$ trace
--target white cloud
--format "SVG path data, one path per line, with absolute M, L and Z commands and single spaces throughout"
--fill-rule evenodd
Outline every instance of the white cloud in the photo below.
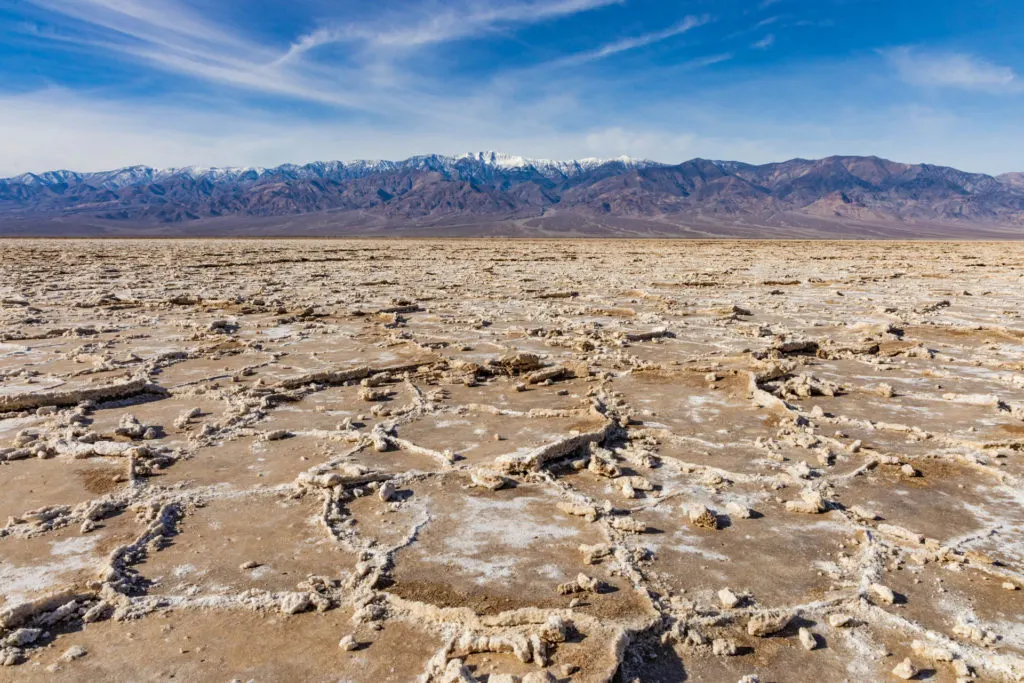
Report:
M 468 152 L 491 149 L 541 158 L 613 157 L 623 155 L 675 163 L 696 156 L 764 161 L 785 157 L 785 145 L 733 137 L 702 136 L 681 127 L 677 130 L 653 127 L 597 126 L 582 120 L 571 132 L 541 123 L 543 118 L 512 114 L 501 120 L 481 121 L 456 128 L 430 119 L 385 129 L 375 125 L 334 123 L 308 124 L 246 112 L 205 113 L 168 106 L 111 103 L 87 98 L 62 90 L 48 90 L 26 95 L 0 97 L 0 145 L 6 152 L 0 159 L 0 177 L 59 169 L 94 171 L 139 164 L 161 167 L 202 166 L 273 166 L 287 162 L 302 163 L 318 160 L 370 158 L 404 159 L 415 154 Z
M 490 149 L 504 150 L 539 157 L 563 157 L 588 156 L 591 148 L 584 142 L 584 133 L 568 135 L 546 123 L 546 112 L 524 115 L 512 107 L 504 117 L 470 117 L 453 127 L 450 120 L 423 116 L 406 118 L 394 124 L 347 122 L 308 123 L 287 114 L 275 115 L 246 110 L 211 112 L 177 106 L 130 102 L 112 103 L 63 90 L 53 89 L 19 95 L 0 95 L 0 177 L 59 169 L 93 171 L 142 164 L 160 167 L 203 166 L 275 166 L 285 162 L 302 163 L 319 160 L 371 158 L 403 159 L 416 154 L 469 152 Z
M 320 47 L 337 43 L 362 43 L 375 48 L 407 49 L 483 35 L 510 25 L 529 25 L 622 3 L 626 0 L 529 0 L 519 1 L 473 3 L 451 6 L 437 12 L 435 7 L 426 13 L 409 9 L 402 12 L 403 17 L 396 19 L 393 13 L 385 13 L 379 24 L 348 24 L 323 26 L 299 38 L 277 62 L 285 63 Z
M 639 130 L 628 130 L 622 127 L 612 127 L 590 131 L 583 137 L 589 156 L 608 157 L 627 155 L 636 158 L 649 158 L 659 160 L 681 160 L 689 157 L 695 142 L 695 136 L 687 133 L 667 135 L 663 133 Z
M 994 64 L 978 57 L 962 53 L 941 53 L 920 51 L 909 47 L 901 47 L 882 52 L 903 80 L 909 84 L 928 87 L 943 87 L 995 93 L 1022 92 L 1022 85 L 1020 78 L 1012 68 Z
M 446 5 L 443 10 L 425 11 L 422 7 L 399 13 L 381 13 L 382 19 L 320 29 L 300 38 L 283 52 L 224 29 L 176 0 L 28 0 L 48 12 L 47 19 L 64 19 L 63 31 L 48 36 L 147 63 L 165 71 L 262 94 L 287 97 L 366 112 L 392 111 L 425 112 L 458 118 L 463 110 L 422 74 L 399 73 L 387 63 L 391 56 L 380 48 L 406 49 L 485 34 L 508 26 L 533 24 L 621 3 L 625 0 L 464 0 L 460 6 Z M 302 59 L 311 50 L 335 42 L 354 42 L 365 48 L 361 59 L 325 65 Z
M 655 44 L 683 34 L 710 22 L 712 18 L 708 15 L 701 16 L 688 16 L 678 23 L 670 28 L 612 42 L 592 50 L 578 53 L 556 61 L 555 63 L 561 65 L 577 64 L 605 58 L 623 52 Z
M 490 149 L 543 158 L 612 157 L 622 155 L 674 163 L 698 156 L 761 163 L 797 157 L 814 158 L 837 154 L 878 154 L 898 161 L 946 164 L 967 170 L 996 173 L 1020 169 L 1024 151 L 1024 129 L 1013 120 L 978 128 L 947 111 L 913 107 L 902 109 L 852 109 L 844 116 L 818 121 L 806 116 L 780 122 L 766 118 L 756 110 L 738 111 L 734 104 L 703 101 L 694 113 L 681 104 L 671 105 L 675 115 L 657 124 L 648 116 L 634 116 L 606 126 L 578 113 L 569 129 L 549 120 L 545 112 L 534 115 L 515 110 L 500 117 L 476 117 L 457 127 L 433 118 L 408 119 L 387 128 L 378 123 L 304 122 L 293 117 L 242 110 L 213 113 L 169 105 L 106 102 L 59 89 L 20 95 L 0 95 L 0 177 L 65 168 L 82 171 L 102 170 L 137 164 L 165 167 L 250 165 L 263 166 L 336 159 L 373 158 L 402 159 L 416 154 L 469 152 Z
M 751 47 L 755 49 L 766 49 L 770 47 L 774 44 L 776 39 L 774 34 L 768 34 L 763 38 L 753 43 Z
M 349 69 L 339 69 L 331 75 L 313 69 L 293 70 L 274 67 L 273 62 L 278 56 L 275 51 L 224 30 L 174 0 L 144 3 L 137 0 L 30 0 L 51 13 L 47 18 L 59 21 L 61 16 L 72 21 L 61 26 L 60 39 L 136 60 L 141 60 L 166 71 L 252 91 L 293 97 L 336 106 L 373 109 L 377 103 L 357 88 L 337 89 L 337 79 L 350 73 Z
M 240 39 L 210 22 L 176 0 L 169 0 L 141 2 L 137 0 L 27 0 L 32 4 L 54 13 L 60 14 L 78 21 L 85 25 L 105 30 L 116 37 L 175 48 L 192 45 L 197 56 L 203 54 L 198 45 L 217 45 L 250 51 L 256 49 L 255 45 Z
M 703 68 L 731 60 L 735 55 L 732 53 L 720 53 L 692 59 L 679 64 L 678 67 L 684 70 L 691 69 Z
M 624 0 L 539 0 L 509 1 L 474 3 L 461 6 L 456 5 L 443 12 L 433 12 L 410 25 L 376 31 L 352 27 L 351 31 L 378 46 L 396 46 L 403 47 L 423 45 L 454 40 L 489 32 L 500 26 L 514 24 L 532 24 L 593 10 L 612 5 L 623 4 Z
M 732 53 L 713 54 L 628 74 L 584 74 L 585 69 L 559 68 L 559 60 L 521 68 L 501 67 L 482 75 L 449 78 L 420 40 L 456 40 L 465 35 L 483 36 L 542 19 L 603 7 L 618 0 L 511 0 L 458 0 L 474 18 L 459 29 L 448 15 L 453 5 L 438 1 L 437 22 L 426 22 L 424 10 L 399 19 L 381 16 L 349 24 L 355 42 L 343 61 L 328 64 L 308 53 L 324 37 L 310 36 L 308 45 L 282 61 L 287 46 L 270 47 L 202 13 L 194 0 L 31 0 L 47 11 L 43 34 L 27 38 L 75 40 L 74 49 L 111 51 L 146 66 L 189 76 L 175 89 L 188 97 L 172 101 L 168 96 L 127 99 L 117 87 L 87 91 L 46 90 L 20 95 L 0 93 L 0 175 L 64 168 L 95 170 L 142 163 L 156 166 L 273 165 L 322 159 L 399 158 L 430 152 L 452 153 L 488 149 L 546 158 L 626 155 L 672 161 L 698 156 L 755 162 L 841 153 L 876 154 L 903 161 L 926 161 L 985 171 L 1020 170 L 1024 152 L 1024 124 L 1019 124 L 1014 98 L 988 101 L 984 127 L 957 117 L 968 101 L 957 92 L 931 93 L 936 112 L 892 112 L 892 101 L 910 99 L 889 80 L 872 76 L 877 57 L 827 65 L 805 64 L 763 72 L 735 68 L 720 79 L 696 70 L 732 58 Z M 1013 70 L 965 55 L 935 54 L 902 47 L 885 55 L 906 80 L 924 85 L 997 92 L 1019 90 L 1019 79 Z M 597 60 L 667 40 L 705 23 L 708 17 L 690 17 L 664 29 L 604 44 L 566 59 Z M 198 88 L 192 78 L 269 95 L 257 109 L 225 88 Z M 812 95 L 842 80 L 851 95 L 839 103 Z M 326 107 L 276 106 L 293 98 L 330 105 Z

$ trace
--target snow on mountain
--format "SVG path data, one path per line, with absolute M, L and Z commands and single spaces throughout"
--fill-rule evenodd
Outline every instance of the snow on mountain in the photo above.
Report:
M 64 170 L 59 171 L 52 171 L 40 174 L 26 173 L 6 180 L 10 182 L 18 182 L 29 186 L 44 185 L 57 185 L 66 183 L 75 182 L 81 179 L 80 174 Z
M 684 217 L 773 217 L 784 213 L 812 219 L 929 220 L 1024 225 L 1024 184 L 1009 176 L 1000 179 L 927 164 L 904 164 L 874 157 L 830 157 L 814 160 L 798 159 L 759 165 L 696 158 L 673 166 L 628 157 L 556 161 L 486 151 L 457 155 L 421 155 L 402 160 L 325 161 L 273 167 L 191 167 L 162 169 L 138 166 L 85 174 L 62 171 L 23 175 L 0 182 L 0 221 L 80 216 L 115 221 L 179 223 L 236 216 L 275 217 L 325 213 L 387 223 L 478 219 L 546 218 L 587 221 L 595 217 L 623 217 L 632 220 L 680 220 Z
M 396 170 L 429 170 L 454 175 L 471 175 L 476 170 L 505 172 L 520 171 L 527 172 L 534 171 L 548 177 L 571 177 L 607 164 L 619 164 L 629 168 L 644 168 L 661 164 L 645 160 L 635 160 L 626 156 L 609 159 L 590 158 L 562 161 L 546 159 L 535 159 L 492 151 L 484 151 L 453 156 L 441 155 L 414 156 L 400 161 L 376 160 L 320 161 L 302 165 L 288 164 L 270 168 L 260 167 L 203 167 L 157 168 L 139 165 L 99 172 L 81 173 L 64 170 L 37 174 L 29 173 L 0 181 L 35 186 L 54 186 L 78 182 L 111 190 L 136 185 L 151 184 L 184 179 L 210 183 L 252 181 L 268 177 L 280 177 L 284 179 L 320 179 L 348 180 Z

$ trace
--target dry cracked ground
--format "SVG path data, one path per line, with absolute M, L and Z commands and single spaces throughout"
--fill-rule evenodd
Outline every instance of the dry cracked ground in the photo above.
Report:
M 0 659 L 1 681 L 553 681 L 1022 681 L 1024 666 L 1024 244 L 552 241 L 8 241 L 0 244 Z

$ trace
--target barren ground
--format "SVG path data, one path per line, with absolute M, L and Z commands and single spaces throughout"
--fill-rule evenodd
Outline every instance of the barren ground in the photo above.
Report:
M 156 680 L 463 681 L 729 681 L 1024 681 L 1024 243 L 510 241 L 19 241 L 0 242 L 0 665 L 0 681 Z

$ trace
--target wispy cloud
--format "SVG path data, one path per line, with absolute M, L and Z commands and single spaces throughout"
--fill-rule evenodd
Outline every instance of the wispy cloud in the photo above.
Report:
M 457 5 L 439 13 L 430 13 L 427 17 L 408 26 L 379 30 L 360 28 L 349 28 L 354 34 L 375 45 L 407 47 L 449 41 L 488 33 L 503 26 L 519 24 L 532 24 L 594 10 L 613 5 L 622 5 L 626 0 L 530 0 L 517 1 L 476 3 L 461 7 Z
M 373 3 L 331 0 L 288 0 L 289 17 L 282 22 L 260 12 L 285 5 L 277 0 L 0 0 L 4 83 L 0 89 L 0 167 L 8 172 L 69 166 L 86 170 L 141 162 L 160 165 L 273 164 L 329 157 L 405 157 L 411 154 L 494 148 L 543 157 L 632 155 L 677 160 L 688 155 L 755 161 L 846 152 L 878 153 L 898 159 L 925 160 L 979 170 L 1012 170 L 1024 156 L 1024 127 L 1018 112 L 1023 71 L 1011 52 L 963 38 L 961 53 L 923 46 L 868 52 L 879 45 L 914 45 L 923 37 L 895 21 L 889 32 L 853 31 L 872 22 L 848 0 L 824 2 L 831 18 L 797 10 L 794 0 L 758 12 L 758 1 L 728 4 L 715 16 L 664 16 L 664 4 L 634 0 L 377 0 Z M 836 23 L 856 22 L 847 39 L 803 45 L 809 34 L 793 27 L 828 25 L 834 13 Z M 890 113 L 892 104 L 922 104 L 957 118 L 957 125 Z M 780 57 L 709 67 L 768 48 Z M 821 99 L 820 92 L 841 81 L 850 97 Z M 1010 94 L 986 99 L 984 112 L 966 92 Z M 46 90 L 47 83 L 65 84 L 70 90 Z M 99 72 L 110 64 L 120 79 Z
M 717 54 L 696 58 L 679 65 L 684 68 L 702 68 L 725 62 L 733 59 L 735 55 L 731 52 Z
M 251 51 L 256 46 L 237 37 L 205 19 L 190 8 L 175 0 L 144 2 L 137 0 L 27 0 L 31 4 L 76 20 L 87 26 L 107 31 L 120 40 L 132 40 L 168 47 L 214 45 Z
M 884 51 L 883 56 L 891 63 L 902 80 L 916 86 L 951 88 L 994 93 L 1015 93 L 1024 91 L 1024 85 L 1016 72 L 1010 67 L 997 65 L 978 57 L 963 53 L 941 53 L 922 51 L 907 46 Z
M 541 119 L 514 114 L 506 121 L 485 117 L 471 118 L 454 127 L 449 120 L 423 116 L 392 123 L 327 120 L 298 124 L 290 115 L 251 111 L 242 108 L 210 109 L 175 103 L 114 102 L 61 89 L 50 89 L 20 95 L 0 94 L 0 146 L 5 150 L 0 161 L 0 177 L 57 169 L 88 171 L 109 169 L 141 163 L 162 167 L 251 165 L 272 166 L 285 162 L 301 163 L 325 159 L 404 158 L 416 153 L 459 153 L 485 149 L 507 149 L 537 156 L 556 151 L 560 154 L 584 150 Z
M 190 8 L 173 0 L 161 2 L 142 2 L 138 0 L 29 0 L 34 4 L 51 12 L 56 20 L 62 16 L 72 22 L 64 25 L 58 35 L 62 41 L 74 42 L 135 60 L 143 60 L 165 70 L 216 83 L 341 106 L 354 106 L 356 101 L 339 95 L 338 91 L 319 87 L 315 80 L 272 67 L 276 55 L 273 50 L 229 32 L 193 12 Z
M 287 118 L 236 111 L 200 111 L 171 104 L 115 103 L 58 89 L 22 95 L 0 95 L 0 143 L 5 151 L 0 161 L 0 179 L 21 173 L 61 169 L 96 171 L 143 163 L 160 167 L 250 165 L 273 166 L 285 162 L 303 163 L 318 160 L 372 158 L 403 159 L 415 153 L 463 153 L 493 148 L 536 157 L 571 158 L 631 154 L 667 160 L 682 160 L 693 136 L 663 132 L 636 134 L 598 128 L 585 121 L 566 131 L 541 118 L 515 114 L 504 120 L 479 119 L 458 127 L 427 118 L 386 128 L 373 124 L 333 121 L 296 126 Z
M 735 159 L 757 163 L 797 157 L 816 158 L 838 153 L 876 154 L 903 161 L 923 161 L 990 173 L 1019 170 L 1024 153 L 1024 133 L 1012 105 L 1005 120 L 990 120 L 978 127 L 974 112 L 962 117 L 941 108 L 853 106 L 817 115 L 797 105 L 787 110 L 785 117 L 776 118 L 755 94 L 747 104 L 734 92 L 680 95 L 676 100 L 646 107 L 630 102 L 629 116 L 601 120 L 576 106 L 569 121 L 524 111 L 513 102 L 504 103 L 512 110 L 502 117 L 474 117 L 460 125 L 428 117 L 411 117 L 394 124 L 332 120 L 298 122 L 286 112 L 255 112 L 240 106 L 201 108 L 192 103 L 116 102 L 97 92 L 87 94 L 55 89 L 19 95 L 0 94 L 0 177 L 64 168 L 85 171 L 107 169 L 139 163 L 161 166 L 271 165 L 329 159 L 378 158 L 401 159 L 417 153 L 454 153 L 491 149 L 544 158 L 608 157 L 623 154 L 675 163 L 691 157 Z M 788 100 L 785 82 L 772 82 L 772 88 Z
M 460 117 L 465 109 L 433 91 L 424 77 L 397 79 L 380 54 L 380 48 L 406 49 L 487 34 L 508 27 L 533 24 L 618 4 L 625 0 L 476 0 L 435 12 L 423 11 L 385 15 L 387 23 L 356 23 L 324 28 L 301 37 L 284 51 L 254 41 L 230 31 L 200 15 L 178 0 L 27 0 L 38 7 L 74 22 L 59 36 L 62 41 L 74 42 L 135 60 L 143 60 L 163 70 L 204 81 L 275 96 L 284 96 L 328 105 L 370 112 L 408 110 Z M 303 59 L 307 52 L 338 41 L 361 44 L 371 57 L 327 65 Z M 381 73 L 389 73 L 389 83 L 382 84 Z
M 626 0 L 528 0 L 451 6 L 439 12 L 435 11 L 423 14 L 410 12 L 412 19 L 395 23 L 390 20 L 379 26 L 363 24 L 349 24 L 325 26 L 300 37 L 278 61 L 283 64 L 320 47 L 338 43 L 361 43 L 371 47 L 406 49 L 484 35 L 508 26 L 533 24 L 615 5 L 623 4 Z
M 696 28 L 711 22 L 712 18 L 707 14 L 699 16 L 688 16 L 676 24 L 666 29 L 637 36 L 626 38 L 603 45 L 595 49 L 577 53 L 558 60 L 554 63 L 561 65 L 578 64 L 598 60 L 620 53 L 652 45 L 686 33 Z

